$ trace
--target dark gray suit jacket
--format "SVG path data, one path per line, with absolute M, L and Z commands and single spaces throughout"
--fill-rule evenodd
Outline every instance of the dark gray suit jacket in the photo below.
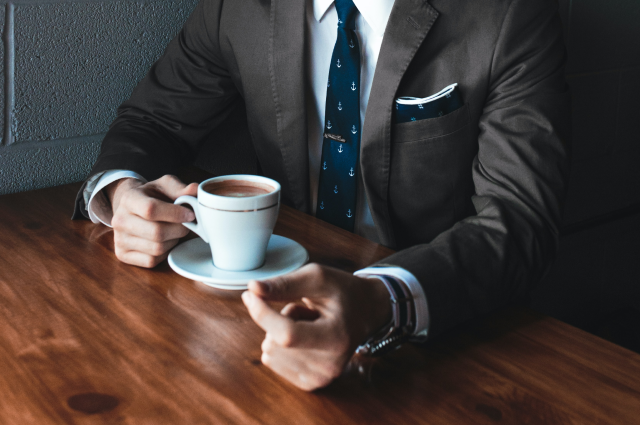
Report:
M 557 251 L 558 231 L 568 171 L 569 97 L 563 74 L 565 55 L 556 0 L 396 0 L 386 29 L 373 82 L 362 135 L 360 163 L 372 215 L 382 243 L 400 251 L 383 261 L 411 271 L 425 288 L 432 319 L 431 335 L 524 296 L 549 268 Z M 103 142 L 102 151 L 91 174 L 110 169 L 131 169 L 152 180 L 192 161 L 205 144 L 234 144 L 234 137 L 218 137 L 220 128 L 240 115 L 247 123 L 236 130 L 250 134 L 263 174 L 282 183 L 283 202 L 308 213 L 310 205 L 305 97 L 305 0 L 202 0 L 176 38 L 123 105 Z M 392 107 L 397 96 L 426 97 L 457 81 L 465 106 L 440 118 L 392 125 Z M 85 209 L 80 196 L 77 211 Z

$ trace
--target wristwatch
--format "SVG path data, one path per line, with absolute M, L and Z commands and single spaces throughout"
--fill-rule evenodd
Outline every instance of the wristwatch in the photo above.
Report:
M 414 320 L 415 314 L 413 311 L 413 299 L 404 286 L 393 277 L 387 276 L 373 275 L 368 278 L 376 278 L 382 281 L 385 285 L 390 294 L 390 299 L 392 306 L 392 318 L 390 322 L 384 326 L 363 344 L 356 349 L 357 354 L 368 356 L 380 356 L 388 353 L 396 349 L 410 338 L 413 334 L 415 325 Z

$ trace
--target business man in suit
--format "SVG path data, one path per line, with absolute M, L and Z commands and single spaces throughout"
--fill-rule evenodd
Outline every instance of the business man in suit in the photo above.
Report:
M 282 278 L 252 283 L 243 298 L 253 319 L 266 331 L 262 362 L 301 388 L 313 389 L 327 384 L 338 375 L 356 347 L 385 329 L 397 308 L 391 305 L 389 292 L 414 298 L 404 312 L 406 336 L 423 339 L 524 296 L 549 268 L 555 254 L 568 165 L 569 99 L 563 76 L 565 54 L 555 0 L 385 0 L 355 1 L 355 13 L 349 0 L 321 0 L 202 0 L 183 28 L 119 112 L 103 143 L 102 152 L 78 197 L 77 212 L 114 226 L 118 259 L 150 268 L 166 257 L 168 251 L 186 232 L 179 223 L 193 219 L 189 211 L 159 199 L 194 193 L 194 188 L 165 175 L 192 161 L 205 143 L 233 143 L 233 136 L 221 141 L 215 133 L 231 119 L 244 118 L 263 174 L 281 183 L 283 202 L 309 214 L 317 211 L 326 130 L 325 115 L 330 89 L 324 89 L 334 43 L 339 46 L 341 28 L 359 40 L 362 76 L 359 86 L 361 123 L 357 163 L 359 187 L 354 231 L 399 251 L 382 262 L 385 268 L 369 269 L 357 276 L 313 264 Z M 455 82 L 464 106 L 438 118 L 399 123 L 394 118 L 394 101 L 401 96 L 426 97 Z M 268 307 L 268 299 L 292 302 L 279 313 Z M 337 22 L 338 32 L 326 49 L 329 26 L 334 34 Z M 102 217 L 90 208 L 94 198 Z

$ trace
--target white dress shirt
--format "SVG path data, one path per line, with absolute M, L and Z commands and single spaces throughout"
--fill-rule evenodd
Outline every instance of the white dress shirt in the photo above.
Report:
M 328 75 L 332 54 L 337 37 L 337 25 L 338 17 L 333 0 L 308 0 L 311 4 L 306 13 L 308 73 L 306 77 L 307 88 L 309 92 L 307 108 L 310 188 L 313 212 L 315 213 L 322 148 Z M 361 125 L 363 125 L 375 70 L 385 29 L 395 0 L 353 0 L 359 12 L 355 20 L 357 37 L 360 45 L 361 59 L 361 97 L 360 101 Z M 378 275 L 389 275 L 405 283 L 414 300 L 416 319 L 415 335 L 417 339 L 425 339 L 428 330 L 430 319 L 426 297 L 421 286 L 413 274 L 406 270 L 398 267 L 387 267 L 383 268 L 366 268 L 354 274 L 365 277 L 374 277 Z M 121 178 L 135 178 L 146 181 L 143 177 L 134 172 L 123 170 L 111 170 L 93 177 L 87 184 L 84 195 L 90 218 L 94 223 L 101 222 L 109 227 L 112 216 L 111 208 L 101 191 L 105 186 Z M 375 242 L 379 242 L 366 197 L 362 181 L 362 177 L 359 173 L 358 182 L 355 233 L 365 237 Z

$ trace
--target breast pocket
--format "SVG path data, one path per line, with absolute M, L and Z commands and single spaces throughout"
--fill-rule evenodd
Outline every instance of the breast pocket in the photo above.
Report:
M 434 118 L 395 124 L 393 130 L 393 143 L 404 143 L 423 140 L 445 136 L 456 132 L 468 124 L 470 120 L 468 103 L 455 111 L 441 117 Z
M 399 248 L 427 242 L 468 214 L 474 189 L 471 172 L 473 159 L 477 152 L 477 125 L 472 126 L 468 103 L 459 109 L 442 117 L 398 124 L 394 125 L 392 134 L 389 191 L 390 206 L 395 233 Z

